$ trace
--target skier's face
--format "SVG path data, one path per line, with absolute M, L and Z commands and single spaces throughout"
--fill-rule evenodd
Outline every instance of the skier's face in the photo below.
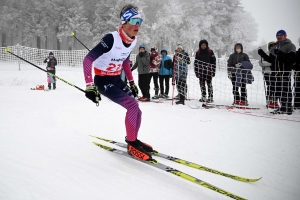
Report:
M 126 34 L 130 37 L 132 37 L 137 36 L 137 35 L 139 31 L 140 26 L 139 23 L 136 23 L 136 25 L 131 25 L 131 24 L 127 22 L 128 23 L 123 24 L 123 29 Z

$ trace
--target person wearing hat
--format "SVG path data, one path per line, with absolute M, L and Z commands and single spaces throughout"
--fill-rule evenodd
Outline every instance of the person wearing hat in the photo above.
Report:
M 56 78 L 50 75 L 49 73 L 50 73 L 55 75 L 56 71 L 57 60 L 56 59 L 54 56 L 53 52 L 50 52 L 48 57 L 44 60 L 44 63 L 47 63 L 46 69 L 48 73 L 47 74 L 48 89 L 51 90 L 51 83 L 53 84 L 53 88 L 55 91 L 56 87 Z
M 274 108 L 278 109 L 279 108 L 277 95 L 275 95 L 275 92 L 276 82 L 274 78 L 276 75 L 272 66 L 272 64 L 266 61 L 261 57 L 261 59 L 259 62 L 259 64 L 262 68 L 262 73 L 264 77 L 265 90 L 266 100 L 266 106 L 269 108 Z M 272 41 L 268 43 L 268 50 L 269 52 L 275 47 L 276 43 L 277 42 Z
M 194 71 L 197 78 L 199 78 L 200 90 L 201 90 L 202 98 L 198 100 L 201 102 L 213 103 L 213 92 L 212 79 L 215 75 L 216 69 L 216 59 L 213 51 L 209 48 L 207 40 L 201 40 L 199 43 L 199 48 L 197 52 L 196 52 L 194 64 Z M 208 90 L 208 98 L 206 98 L 206 87 L 205 83 L 207 84 Z
M 175 80 L 177 84 L 177 88 L 179 95 L 179 101 L 177 101 L 174 103 L 184 105 L 185 103 L 186 96 L 187 92 L 187 80 L 188 68 L 188 64 L 190 64 L 190 58 L 187 52 L 185 52 L 182 45 L 180 43 L 177 47 L 177 52 L 173 61 L 174 61 L 174 70 Z
M 152 47 L 151 49 L 150 60 L 150 73 L 149 82 L 151 83 L 152 76 L 153 78 L 155 94 L 155 96 L 151 98 L 153 99 L 158 99 L 159 86 L 158 83 L 158 67 L 160 63 L 160 60 L 158 52 L 156 47 Z
M 273 114 L 286 114 L 291 115 L 293 111 L 292 104 L 291 80 L 292 68 L 296 58 L 296 48 L 295 46 L 287 36 L 286 32 L 283 30 L 279 30 L 276 34 L 277 41 L 275 47 L 270 50 L 270 54 L 268 55 L 261 49 L 258 50 L 258 54 L 266 61 L 271 63 L 275 73 L 274 81 L 276 82 L 275 89 L 275 94 L 279 95 L 278 97 L 280 100 L 281 107 L 273 112 Z
M 142 43 L 139 47 L 139 54 L 137 54 L 136 59 L 136 61 L 131 70 L 133 71 L 134 70 L 137 68 L 138 74 L 138 85 L 142 93 L 142 97 L 138 98 L 139 101 L 143 101 L 146 102 L 150 101 L 150 55 L 146 50 L 146 46 L 143 44 Z
M 159 77 L 160 89 L 160 93 L 159 98 L 169 98 L 168 94 L 169 92 L 169 82 L 171 75 L 172 77 L 173 69 L 173 63 L 171 58 L 168 54 L 168 53 L 167 49 L 163 48 L 161 51 L 161 62 L 159 68 Z
M 247 96 L 247 92 L 246 85 L 250 79 L 244 75 L 252 75 L 250 70 L 240 70 L 245 68 L 242 63 L 245 62 L 251 64 L 249 57 L 246 53 L 243 52 L 243 46 L 241 43 L 237 43 L 234 47 L 234 53 L 230 55 L 227 65 L 228 78 L 231 80 L 233 88 L 232 90 L 234 98 L 234 100 L 233 104 L 239 105 L 246 106 L 248 105 Z M 239 91 L 239 87 L 240 89 L 241 87 L 240 92 Z M 251 78 L 251 82 L 252 84 L 252 80 Z
M 101 99 L 100 93 L 101 94 L 107 97 L 107 98 L 123 107 L 127 110 L 125 118 L 126 135 L 125 140 L 127 144 L 127 150 L 128 154 L 140 160 L 149 160 L 153 158 L 150 153 L 154 149 L 149 145 L 139 140 L 138 136 L 141 120 L 142 113 L 138 103 L 134 97 L 138 97 L 138 89 L 134 82 L 134 81 L 130 67 L 130 55 L 136 44 L 137 40 L 137 36 L 143 21 L 141 13 L 135 5 L 131 4 L 127 4 L 122 8 L 119 16 L 121 23 L 118 30 L 107 34 L 102 38 L 98 45 L 89 52 L 84 59 L 83 64 L 85 81 L 87 86 L 85 93 L 86 97 L 95 103 L 98 104 Z M 130 85 L 130 88 L 122 81 L 120 74 L 123 68 Z M 114 115 L 112 112 L 112 116 L 107 117 L 103 116 L 96 120 L 113 120 L 115 126 L 119 123 L 113 119 Z M 93 68 L 95 75 L 93 80 L 92 72 Z M 99 127 L 99 131 L 103 130 L 104 127 Z

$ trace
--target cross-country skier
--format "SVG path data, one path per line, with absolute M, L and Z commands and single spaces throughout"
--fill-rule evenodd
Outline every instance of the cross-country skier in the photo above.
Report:
M 143 160 L 148 160 L 152 158 L 149 152 L 153 151 L 152 147 L 144 143 L 137 139 L 140 126 L 142 113 L 137 102 L 134 97 L 137 97 L 138 93 L 138 89 L 134 82 L 134 81 L 130 67 L 130 55 L 137 42 L 136 38 L 143 21 L 140 12 L 136 6 L 132 4 L 127 4 L 121 9 L 120 16 L 122 24 L 118 30 L 107 34 L 101 39 L 100 43 L 87 54 L 83 62 L 84 71 L 84 75 L 86 83 L 86 97 L 96 103 L 101 99 L 99 93 L 105 96 L 116 103 L 127 109 L 125 120 L 126 131 L 127 135 L 125 140 L 128 144 L 128 153 L 138 159 Z M 120 75 L 123 66 L 123 68 L 130 84 L 130 88 L 122 81 Z M 92 72 L 93 66 L 95 75 L 93 81 Z

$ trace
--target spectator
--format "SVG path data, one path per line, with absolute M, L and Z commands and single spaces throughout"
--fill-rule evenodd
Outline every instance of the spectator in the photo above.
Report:
M 300 110 L 300 47 L 296 53 L 296 61 L 294 67 L 294 93 L 295 91 L 294 100 L 294 109 L 297 110 L 297 109 Z
M 194 64 L 195 68 L 194 69 L 196 77 L 199 78 L 200 90 L 201 90 L 202 98 L 198 100 L 201 102 L 213 103 L 213 92 L 212 79 L 215 75 L 216 69 L 216 59 L 213 51 L 209 48 L 207 40 L 201 40 L 199 43 L 199 49 L 196 53 Z M 208 92 L 208 98 L 206 98 L 206 87 L 205 83 L 207 84 Z
M 178 51 L 176 48 L 173 55 L 173 64 L 174 64 L 173 68 L 177 67 L 176 66 L 177 60 L 176 59 L 178 55 Z M 176 80 L 175 79 L 175 73 L 173 73 L 172 81 L 172 85 L 175 85 Z M 175 99 L 179 99 L 180 96 L 179 91 L 177 86 L 176 84 L 176 88 L 178 92 L 178 94 L 173 98 Z M 175 69 L 172 71 L 175 72 Z
M 267 62 L 262 57 L 261 60 L 260 59 L 259 64 L 262 68 L 262 72 L 264 77 L 266 101 L 266 106 L 269 108 L 274 108 L 278 109 L 279 107 L 278 103 L 278 99 L 275 94 L 275 90 L 276 84 L 274 77 L 276 76 L 276 73 L 273 68 L 271 63 Z M 268 43 L 268 51 L 272 50 L 275 46 L 276 44 L 277 43 L 272 41 Z
M 48 73 L 47 72 L 47 79 L 48 85 L 48 89 L 51 90 L 51 82 L 53 85 L 53 90 L 57 89 L 56 88 L 56 78 L 53 76 L 49 74 L 50 73 L 55 75 L 56 71 L 57 60 L 56 59 L 54 56 L 53 52 L 50 52 L 48 57 L 44 60 L 44 63 L 47 63 L 46 69 Z
M 270 51 L 270 55 L 268 55 L 261 49 L 258 50 L 258 54 L 266 61 L 271 63 L 276 73 L 275 78 L 276 86 L 275 91 L 278 96 L 280 100 L 281 107 L 273 112 L 275 114 L 286 114 L 291 115 L 293 111 L 292 108 L 292 103 L 291 80 L 291 75 L 292 65 L 294 64 L 296 56 L 295 52 L 296 48 L 294 44 L 287 38 L 287 33 L 283 30 L 279 30 L 276 34 L 277 42 L 275 47 Z M 277 86 L 278 84 L 279 82 L 279 86 Z
M 175 78 L 179 94 L 179 101 L 175 102 L 176 104 L 180 104 L 184 105 L 185 104 L 184 102 L 186 98 L 187 89 L 187 85 L 186 81 L 187 81 L 188 68 L 188 64 L 190 64 L 190 59 L 188 53 L 185 52 L 182 45 L 179 44 L 177 47 L 177 51 L 178 51 L 176 56 L 175 59 L 176 64 L 175 65 L 175 73 L 176 71 Z
M 159 69 L 159 77 L 160 89 L 160 93 L 159 97 L 162 98 L 169 98 L 168 94 L 169 92 L 169 80 L 171 76 L 172 78 L 173 68 L 173 63 L 170 57 L 167 55 L 168 53 L 166 49 L 162 49 L 161 52 L 161 61 Z M 164 81 L 165 83 L 165 88 L 164 85 Z
M 253 78 L 250 70 L 245 68 L 251 68 L 251 63 L 247 54 L 243 52 L 243 46 L 241 43 L 237 43 L 234 48 L 234 53 L 230 55 L 227 66 L 228 68 L 228 78 L 231 80 L 233 89 L 234 100 L 233 104 L 239 105 L 246 106 L 248 105 L 246 84 L 248 83 L 252 83 Z M 241 88 L 241 93 L 240 95 L 239 88 Z
M 141 44 L 139 47 L 139 53 L 136 57 L 136 61 L 132 68 L 132 71 L 138 68 L 138 84 L 143 96 L 139 98 L 138 99 L 138 100 L 143 101 L 150 101 L 150 80 L 149 76 L 150 70 L 150 55 L 146 50 L 146 48 L 144 44 Z
M 151 98 L 153 99 L 158 99 L 159 86 L 158 85 L 158 67 L 160 63 L 159 55 L 158 54 L 157 49 L 158 48 L 155 47 L 151 48 L 150 61 L 150 74 L 149 81 L 150 83 L 153 76 L 154 88 L 155 92 L 155 96 Z

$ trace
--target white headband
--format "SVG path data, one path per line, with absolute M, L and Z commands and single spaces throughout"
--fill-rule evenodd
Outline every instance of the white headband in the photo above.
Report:
M 137 8 L 132 8 L 128 10 L 123 13 L 121 17 L 122 24 L 126 23 L 126 21 L 130 20 L 132 18 L 142 18 L 140 11 L 139 12 Z

